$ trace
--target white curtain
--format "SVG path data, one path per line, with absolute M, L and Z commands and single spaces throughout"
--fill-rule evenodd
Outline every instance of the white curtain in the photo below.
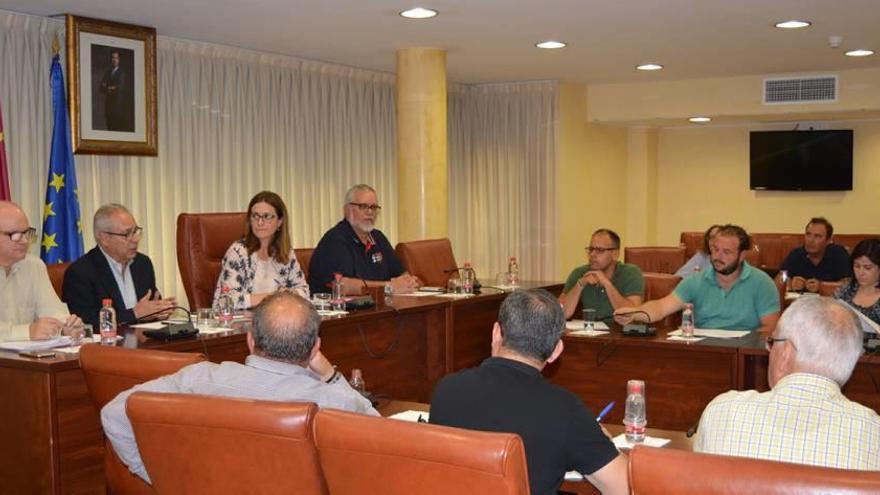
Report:
M 102 203 L 117 202 L 127 205 L 146 232 L 139 249 L 153 259 L 159 288 L 186 304 L 176 260 L 176 216 L 182 212 L 243 211 L 252 195 L 266 188 L 282 195 L 291 213 L 291 233 L 296 247 L 314 247 L 322 234 L 341 218 L 344 190 L 356 183 L 369 183 L 378 190 L 383 212 L 378 225 L 395 243 L 397 228 L 394 75 L 159 36 L 157 41 L 159 157 L 75 156 L 86 250 L 94 246 L 91 215 Z M 555 238 L 554 192 L 557 84 L 549 82 L 451 87 L 449 99 L 450 234 L 458 261 L 471 261 L 484 279 L 506 268 L 507 255 L 518 255 L 523 278 L 551 280 L 554 274 L 552 243 Z M 13 199 L 23 206 L 33 226 L 41 227 L 51 133 L 51 101 L 49 78 L 52 39 L 57 33 L 63 43 L 63 21 L 0 12 L 0 87 Z
M 496 273 L 506 271 L 508 256 L 518 256 L 522 279 L 551 281 L 555 276 L 554 244 L 556 240 L 555 186 L 558 84 L 553 81 L 470 86 L 455 86 L 451 88 L 448 102 L 449 168 L 449 202 L 450 236 L 458 262 L 471 261 L 484 285 L 493 285 Z
M 397 227 L 394 79 L 392 75 L 201 43 L 159 37 L 157 58 L 159 157 L 75 156 L 86 250 L 93 246 L 91 214 L 102 204 L 113 201 L 127 205 L 146 232 L 139 249 L 153 259 L 160 289 L 186 303 L 178 272 L 176 254 L 176 216 L 182 212 L 244 211 L 251 196 L 264 188 L 279 193 L 288 205 L 292 238 L 296 247 L 314 247 L 324 232 L 342 217 L 343 196 L 348 186 L 363 182 L 375 186 L 384 209 L 378 225 L 394 243 Z M 48 74 L 51 58 L 51 38 L 57 31 L 63 40 L 63 22 L 0 12 L 0 67 L 8 76 L 0 77 L 0 95 L 7 132 L 13 199 L 23 205 L 33 226 L 41 226 L 40 210 L 45 195 L 51 127 L 51 105 Z

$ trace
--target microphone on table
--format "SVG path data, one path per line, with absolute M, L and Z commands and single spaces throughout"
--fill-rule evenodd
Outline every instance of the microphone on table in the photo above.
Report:
M 173 340 L 197 335 L 199 331 L 193 324 L 190 309 L 176 305 L 169 307 L 173 310 L 182 310 L 186 312 L 187 318 L 187 322 L 163 322 L 165 328 L 144 330 L 143 335 L 152 339 L 165 340 Z M 167 312 L 169 308 L 166 308 L 123 323 L 124 325 L 131 326 L 141 322 L 151 317 Z

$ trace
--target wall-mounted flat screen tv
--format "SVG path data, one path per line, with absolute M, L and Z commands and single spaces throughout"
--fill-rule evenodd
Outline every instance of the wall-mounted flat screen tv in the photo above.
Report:
M 750 133 L 750 186 L 752 190 L 821 191 L 852 191 L 853 181 L 853 130 L 811 130 L 809 131 L 754 131 Z

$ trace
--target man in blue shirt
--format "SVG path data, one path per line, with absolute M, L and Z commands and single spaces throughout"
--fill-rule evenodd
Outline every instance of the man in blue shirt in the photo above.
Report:
M 736 225 L 725 225 L 720 228 L 710 243 L 711 268 L 691 275 L 682 280 L 672 293 L 663 298 L 647 302 L 637 307 L 622 307 L 615 311 L 615 320 L 623 325 L 634 320 L 654 322 L 680 310 L 688 303 L 693 304 L 697 327 L 708 329 L 773 331 L 780 314 L 780 304 L 778 292 L 771 278 L 764 272 L 749 265 L 745 260 L 746 254 L 751 249 L 751 240 L 745 230 Z
M 382 286 L 389 285 L 393 293 L 412 291 L 421 285 L 420 281 L 406 272 L 390 243 L 381 231 L 375 228 L 375 222 L 381 210 L 375 190 L 368 185 L 360 184 L 352 187 L 345 195 L 344 218 L 326 233 L 319 242 L 310 261 L 308 279 L 312 293 L 329 292 L 335 273 L 341 273 L 346 294 L 359 294 L 364 286 Z
M 791 290 L 800 291 L 818 292 L 821 281 L 838 281 L 852 276 L 850 260 L 848 253 L 845 248 L 839 245 L 833 244 L 833 225 L 823 217 L 813 217 L 805 227 L 804 245 L 789 252 L 780 269 L 786 271 L 791 280 Z

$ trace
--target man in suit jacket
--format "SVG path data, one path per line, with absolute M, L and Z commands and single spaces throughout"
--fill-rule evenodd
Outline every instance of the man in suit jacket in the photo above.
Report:
M 127 81 L 126 74 L 120 66 L 120 56 L 119 52 L 115 51 L 111 55 L 111 66 L 107 70 L 102 79 L 100 87 L 101 91 L 105 96 L 105 109 L 106 129 L 112 131 L 134 131 L 132 125 L 128 122 L 127 113 L 125 93 L 127 90 Z
M 94 217 L 94 233 L 97 245 L 69 267 L 65 275 L 63 293 L 70 310 L 81 316 L 84 321 L 97 327 L 98 315 L 103 298 L 110 298 L 117 313 L 117 322 L 121 324 L 147 317 L 151 319 L 167 318 L 176 302 L 174 298 L 162 299 L 156 286 L 154 270 L 151 260 L 137 250 L 142 231 L 127 208 L 118 204 L 108 204 L 99 208 Z

